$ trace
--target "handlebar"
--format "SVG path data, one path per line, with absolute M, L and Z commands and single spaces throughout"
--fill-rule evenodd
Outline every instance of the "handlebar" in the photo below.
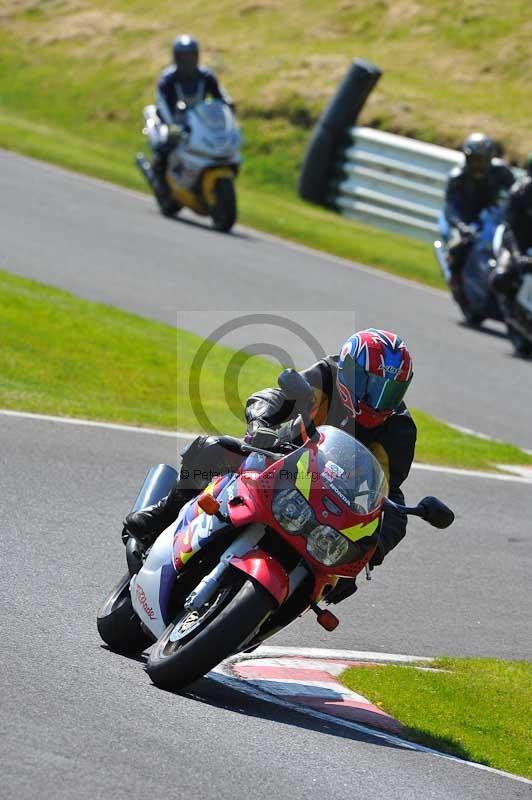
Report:
M 285 396 L 299 404 L 303 409 L 300 414 L 305 431 L 309 440 L 315 442 L 318 438 L 318 434 L 313 420 L 310 413 L 314 397 L 313 391 L 311 386 L 308 382 L 300 373 L 293 369 L 286 369 L 278 376 L 278 384 Z
M 247 453 L 256 453 L 264 455 L 273 459 L 277 460 L 285 455 L 253 446 L 236 437 L 221 435 L 218 439 L 219 444 L 226 449 L 239 455 L 244 455 Z
M 405 515 L 419 516 L 433 526 L 440 529 L 444 529 L 450 526 L 454 521 L 455 517 L 454 512 L 436 497 L 428 496 L 420 501 L 416 507 L 408 507 L 394 502 L 385 497 L 383 505 L 384 510 L 394 510 Z

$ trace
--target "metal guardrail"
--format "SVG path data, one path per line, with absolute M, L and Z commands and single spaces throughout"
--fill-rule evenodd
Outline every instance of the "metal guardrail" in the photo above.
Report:
M 460 152 L 408 138 L 364 127 L 354 127 L 349 130 L 349 144 L 340 151 L 335 166 L 334 177 L 329 186 L 327 204 L 338 210 L 342 215 L 376 226 L 426 241 L 432 241 L 438 233 L 437 220 L 443 205 L 445 188 L 449 172 L 455 165 L 463 163 L 463 156 Z

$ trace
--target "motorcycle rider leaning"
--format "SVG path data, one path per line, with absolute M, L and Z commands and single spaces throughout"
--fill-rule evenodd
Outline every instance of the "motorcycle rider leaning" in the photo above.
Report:
M 381 465 L 388 479 L 390 499 L 403 505 L 404 497 L 400 487 L 408 475 L 414 456 L 417 429 L 403 400 L 413 376 L 412 359 L 400 336 L 383 330 L 368 329 L 357 332 L 346 341 L 338 355 L 328 356 L 301 373 L 313 387 L 313 404 L 310 412 L 315 425 L 327 424 L 344 430 L 370 449 Z M 161 532 L 175 520 L 183 505 L 203 490 L 216 474 L 237 470 L 243 457 L 229 452 L 220 445 L 215 437 L 200 436 L 182 452 L 180 476 L 169 495 L 155 505 L 130 514 L 126 517 L 124 535 L 131 535 L 148 547 Z M 276 450 L 282 442 L 303 443 L 302 426 L 298 408 L 277 387 L 256 392 L 248 400 L 246 406 L 247 431 L 246 441 L 262 449 Z M 396 546 L 406 533 L 407 517 L 395 511 L 385 511 L 380 529 L 377 548 L 370 562 L 370 567 L 380 565 L 388 552 Z M 337 603 L 357 590 L 353 579 L 341 579 L 328 596 L 328 602 Z
M 162 198 L 168 194 L 168 188 L 165 175 L 168 155 L 171 148 L 178 140 L 180 130 L 179 117 L 176 107 L 178 102 L 183 102 L 188 107 L 194 106 L 208 97 L 218 99 L 235 109 L 231 99 L 220 86 L 216 77 L 209 69 L 199 66 L 199 44 L 197 40 L 187 35 L 182 35 L 173 40 L 172 51 L 174 64 L 164 69 L 159 78 L 156 91 L 157 113 L 162 122 L 169 126 L 169 136 L 159 136 L 157 143 L 153 144 L 152 168 L 157 184 L 157 189 Z
M 497 260 L 497 268 L 491 276 L 491 286 L 496 293 L 504 310 L 505 304 L 511 301 L 519 287 L 522 273 L 524 269 L 532 272 L 532 259 L 527 253 L 532 247 L 532 153 L 529 153 L 526 165 L 527 175 L 514 184 L 510 192 L 504 218 L 504 231 L 501 248 Z
M 475 225 L 479 220 L 480 214 L 483 210 L 499 203 L 516 179 L 509 167 L 500 159 L 495 157 L 496 148 L 492 139 L 481 133 L 473 133 L 463 142 L 464 165 L 453 167 L 448 179 L 445 198 L 444 216 L 449 229 L 447 240 L 447 258 L 451 274 L 450 287 L 456 302 L 463 304 L 464 300 L 461 275 L 468 253 L 475 236 Z

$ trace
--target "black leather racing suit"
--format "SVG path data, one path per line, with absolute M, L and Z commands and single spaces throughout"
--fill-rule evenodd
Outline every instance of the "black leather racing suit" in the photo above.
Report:
M 515 178 L 509 167 L 501 159 L 493 159 L 486 175 L 480 179 L 474 179 L 465 167 L 455 167 L 450 173 L 446 189 L 444 213 L 450 229 L 448 248 L 450 270 L 455 275 L 459 275 L 465 263 L 471 242 L 470 238 L 462 236 L 466 227 L 479 221 L 481 211 L 500 202 L 514 182 Z
M 510 193 L 504 220 L 506 229 L 505 236 L 505 241 L 515 256 L 525 255 L 528 249 L 532 247 L 532 177 L 527 176 L 514 185 Z
M 523 266 L 527 262 L 523 258 L 532 246 L 532 177 L 527 176 L 514 185 L 511 189 L 504 217 L 505 228 L 502 245 L 497 261 L 497 268 L 491 277 L 491 285 L 498 297 L 503 313 L 507 316 L 509 309 L 508 305 L 520 286 Z
M 180 75 L 178 66 L 171 66 L 162 71 L 158 81 L 156 97 L 157 101 L 157 113 L 162 122 L 171 125 L 177 122 L 176 105 L 178 101 L 184 101 L 188 107 L 194 106 L 209 96 L 220 100 L 232 106 L 232 102 L 229 96 L 224 93 L 213 73 L 205 67 L 198 67 L 192 77 Z M 165 198 L 168 190 L 165 176 L 168 156 L 171 146 L 168 141 L 164 140 L 153 146 L 153 153 L 152 166 L 157 183 L 157 190 L 161 198 Z
M 177 66 L 171 66 L 164 69 L 159 78 L 157 86 L 157 112 L 162 121 L 168 124 L 175 122 L 175 109 L 178 101 L 184 101 L 188 106 L 192 106 L 202 101 L 207 97 L 212 97 L 231 104 L 231 100 L 220 86 L 216 77 L 211 71 L 203 67 L 198 67 L 193 78 L 181 76 Z
M 389 483 L 389 498 L 403 505 L 404 497 L 400 487 L 408 475 L 413 460 L 416 438 L 416 426 L 404 403 L 381 426 L 369 429 L 357 424 L 347 413 L 336 387 L 338 356 L 329 356 L 301 373 L 313 387 L 314 399 L 312 417 L 316 425 L 325 424 L 340 428 L 354 436 L 373 453 L 383 468 Z M 279 388 L 258 391 L 248 399 L 246 406 L 246 419 L 251 426 L 276 427 L 298 415 L 293 402 L 288 400 Z M 407 517 L 394 512 L 386 512 L 383 518 L 377 550 L 371 561 L 373 565 L 380 564 L 385 555 L 399 543 L 406 533 Z M 297 443 L 302 442 L 299 422 L 293 422 L 288 426 L 281 427 L 279 435 Z

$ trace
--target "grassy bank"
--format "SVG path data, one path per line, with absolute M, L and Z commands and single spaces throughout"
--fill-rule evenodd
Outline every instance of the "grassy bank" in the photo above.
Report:
M 195 335 L 106 306 L 81 300 L 68 293 L 0 271 L 0 338 L 0 407 L 21 410 L 184 430 L 199 430 L 201 418 L 189 382 L 194 359 L 202 340 Z M 217 345 L 210 352 L 199 375 L 199 395 L 209 421 L 205 428 L 240 435 L 243 430 L 243 401 L 257 388 L 276 384 L 279 367 L 266 360 L 241 354 L 234 358 L 234 351 Z M 413 411 L 419 430 L 417 459 L 432 463 L 488 469 L 495 463 L 532 463 L 532 458 L 516 447 L 487 441 L 458 432 L 426 414 Z
M 431 250 L 426 244 L 349 221 L 332 212 L 299 200 L 293 191 L 276 191 L 270 183 L 261 185 L 246 177 L 245 169 L 238 187 L 239 219 L 242 223 L 278 236 L 345 258 L 354 259 L 438 288 L 444 288 L 444 283 Z M 146 184 L 133 165 L 132 154 L 144 146 L 132 130 L 128 148 L 117 148 L 113 143 L 85 137 L 78 131 L 73 132 L 51 124 L 34 124 L 23 118 L 2 114 L 0 104 L 0 146 L 21 151 L 27 155 L 138 190 L 147 191 Z
M 530 147 L 529 75 L 532 63 L 529 47 L 528 6 L 520 0 L 495 0 L 488 6 L 480 0 L 468 0 L 450 13 L 447 0 L 436 0 L 423 4 L 396 0 L 367 5 L 360 0 L 329 4 L 308 0 L 295 0 L 287 5 L 277 1 L 193 0 L 178 7 L 166 0 L 112 0 L 20 0 L 16 4 L 0 2 L 2 49 L 0 53 L 0 144 L 139 189 L 143 185 L 131 162 L 140 143 L 140 111 L 143 104 L 152 100 L 154 79 L 168 59 L 169 42 L 176 31 L 194 31 L 204 44 L 204 61 L 215 69 L 237 102 L 246 137 L 246 161 L 241 180 L 242 221 L 301 242 L 441 286 L 429 247 L 350 223 L 297 201 L 294 186 L 310 129 L 354 55 L 370 58 L 384 68 L 384 77 L 365 110 L 363 122 L 455 146 L 471 128 L 485 128 L 507 143 L 511 155 L 521 157 Z
M 527 777 L 532 778 L 532 732 L 529 722 L 532 712 L 532 664 L 491 659 L 440 659 L 430 665 L 441 672 L 424 671 L 408 666 L 394 666 L 348 669 L 340 678 L 349 688 L 366 696 L 405 725 L 407 736 L 415 741 L 464 758 Z

